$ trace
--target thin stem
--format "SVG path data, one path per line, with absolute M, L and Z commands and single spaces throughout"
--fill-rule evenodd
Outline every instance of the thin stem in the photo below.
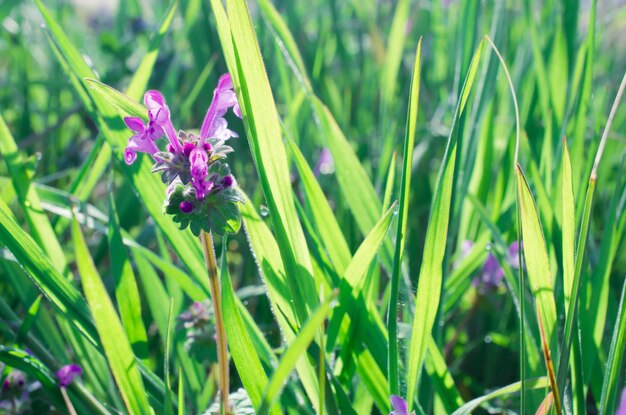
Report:
M 229 386 L 229 378 L 228 357 L 226 335 L 221 303 L 221 293 L 217 268 L 217 263 L 211 233 L 202 231 L 200 236 L 210 283 L 210 288 L 214 313 L 217 341 L 218 367 L 219 375 L 218 380 L 219 386 L 221 414 L 230 414 L 231 412 L 228 404 Z
M 65 387 L 61 387 L 60 389 L 67 408 L 69 414 L 72 415 L 77 415 L 76 411 L 72 404 L 66 389 Z

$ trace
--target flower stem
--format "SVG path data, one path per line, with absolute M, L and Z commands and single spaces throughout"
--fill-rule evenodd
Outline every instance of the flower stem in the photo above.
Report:
M 221 293 L 217 268 L 217 263 L 214 248 L 212 236 L 210 232 L 201 231 L 200 237 L 209 278 L 216 330 L 217 344 L 218 366 L 219 374 L 218 378 L 221 410 L 222 415 L 231 413 L 228 403 L 229 389 L 229 374 L 228 357 L 226 336 L 221 304 Z

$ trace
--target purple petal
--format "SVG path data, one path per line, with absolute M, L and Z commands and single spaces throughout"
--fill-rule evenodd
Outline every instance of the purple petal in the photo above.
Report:
M 190 164 L 190 171 L 192 178 L 199 182 L 204 180 L 208 173 L 208 156 L 205 150 L 201 148 L 196 148 L 191 151 L 189 158 Z
M 128 147 L 127 147 L 124 152 L 124 159 L 127 165 L 131 165 L 133 164 L 137 157 L 136 153 L 132 148 Z
M 192 178 L 191 182 L 193 186 L 196 191 L 196 199 L 200 200 L 204 199 L 214 187 L 214 183 L 212 181 L 200 180 L 196 180 Z
M 135 152 L 141 152 L 146 153 L 152 155 L 159 151 L 157 146 L 152 140 L 146 139 L 138 135 L 133 135 L 129 140 L 125 153 L 131 150 Z
M 392 394 L 390 398 L 392 406 L 394 410 L 389 414 L 391 415 L 408 415 L 408 405 L 406 401 L 402 398 L 398 396 Z
M 82 368 L 78 365 L 74 364 L 64 365 L 59 371 L 55 372 L 60 386 L 62 387 L 66 387 L 72 383 L 77 376 L 81 376 L 83 372 Z
M 163 96 L 159 91 L 155 90 L 150 90 L 145 93 L 144 98 L 144 102 L 148 109 L 157 109 L 166 105 L 165 100 Z
M 208 109 L 202 125 L 200 135 L 203 140 L 213 136 L 218 127 L 214 125 L 217 119 L 223 116 L 229 108 L 234 107 L 238 105 L 236 94 L 232 89 L 233 87 L 232 80 L 229 74 L 224 74 L 218 81 L 217 87 L 214 91 L 214 95 L 211 103 Z M 240 113 L 240 109 L 236 110 Z
M 233 108 L 233 112 L 240 118 L 242 118 L 242 115 L 240 105 L 237 103 Z
M 145 128 L 145 125 L 142 119 L 138 117 L 126 117 L 125 116 L 124 121 L 128 128 L 135 132 L 140 133 L 144 132 Z
M 208 137 L 212 137 L 217 138 L 220 140 L 225 141 L 232 137 L 239 137 L 236 133 L 231 130 L 227 128 L 228 125 L 226 120 L 221 117 L 215 119 L 208 134 Z

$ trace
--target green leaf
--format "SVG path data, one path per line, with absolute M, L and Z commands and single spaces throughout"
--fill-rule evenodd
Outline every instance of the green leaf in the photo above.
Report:
M 415 304 L 414 318 L 412 328 L 407 370 L 407 401 L 411 409 L 421 369 L 428 347 L 428 343 L 438 310 L 442 285 L 443 261 L 445 255 L 453 187 L 459 129 L 459 120 L 465 108 L 477 71 L 484 40 L 482 41 L 474 54 L 463 86 L 455 113 L 434 197 L 426 234 L 423 258 L 419 276 Z
M 557 317 L 547 249 L 537 209 L 534 200 L 519 164 L 516 171 L 519 196 L 521 224 L 522 229 L 524 257 L 531 289 L 535 300 L 539 325 L 542 329 L 540 333 L 546 359 L 545 361 L 553 390 L 557 413 L 560 407 L 560 399 L 554 376 L 551 360 L 559 356 L 556 334 L 556 323 Z
M 109 194 L 110 211 L 108 232 L 111 267 L 111 271 L 115 282 L 115 294 L 123 325 L 135 353 L 140 358 L 145 360 L 148 356 L 148 349 L 146 329 L 145 329 L 142 318 L 141 305 L 137 284 L 133 270 L 129 260 L 126 248 L 123 243 L 113 195 Z
M 165 13 L 159 26 L 158 31 L 154 34 L 149 46 L 148 53 L 142 59 L 139 65 L 135 71 L 130 83 L 127 88 L 126 94 L 132 97 L 139 97 L 146 89 L 159 53 L 159 47 L 169 28 L 174 18 L 179 1 L 177 0 L 172 0 L 169 5 Z
M 0 115 L 0 151 L 6 164 L 15 190 L 33 238 L 48 256 L 55 268 L 63 274 L 68 276 L 67 264 L 63 250 L 45 212 L 43 211 L 39 197 L 32 184 L 25 167 L 25 161 L 19 152 L 17 145 L 3 118 Z
M 624 279 L 621 295 L 610 348 L 609 355 L 604 373 L 604 377 L 600 402 L 600 414 L 605 414 L 609 415 L 614 413 L 618 392 L 618 384 L 620 376 L 620 372 L 626 351 L 626 279 Z
M 327 107 L 316 96 L 310 96 L 313 106 L 320 119 L 320 126 L 327 145 L 333 155 L 335 170 L 342 195 L 349 207 L 362 234 L 367 235 L 379 219 L 382 206 L 371 181 L 357 156 Z M 382 253 L 382 260 L 386 267 L 391 268 L 393 255 L 391 244 L 386 241 Z
M 335 292 L 327 298 L 311 316 L 309 320 L 305 323 L 294 340 L 290 343 L 285 352 L 272 376 L 270 381 L 265 390 L 262 403 L 258 411 L 258 415 L 264 415 L 271 409 L 274 403 L 284 386 L 285 381 L 300 359 L 305 358 L 306 350 L 330 311 L 332 302 L 338 294 Z
M 562 143 L 563 147 L 562 152 L 561 189 L 562 217 L 563 283 L 566 309 L 568 309 L 573 287 L 575 263 L 574 261 L 575 247 L 575 206 L 573 190 L 571 163 L 566 139 L 564 138 Z
M 495 398 L 506 396 L 520 391 L 523 382 L 516 382 L 512 384 L 498 389 L 492 392 L 470 401 L 455 411 L 452 415 L 468 415 L 472 413 L 483 404 Z M 543 389 L 550 385 L 546 376 L 534 379 L 529 379 L 524 381 L 524 387 L 526 390 Z
M 341 229 L 321 188 L 307 162 L 300 150 L 292 140 L 288 140 L 289 147 L 294 158 L 295 164 L 301 178 L 303 187 L 303 191 L 306 195 L 305 199 L 310 208 L 312 223 L 319 235 L 323 243 L 327 253 L 337 273 L 341 275 L 343 274 L 351 259 L 351 253 Z
M 409 194 L 411 186 L 411 179 L 415 141 L 419 100 L 421 65 L 421 37 L 416 52 L 412 77 L 405 138 L 403 152 L 403 164 L 401 180 L 399 210 L 395 246 L 390 284 L 390 294 L 388 318 L 389 349 L 388 356 L 390 395 L 399 395 L 399 388 L 397 322 L 399 284 L 404 251 L 406 229 L 408 220 Z M 397 8 L 402 7 L 400 3 Z
M 75 219 L 72 223 L 72 233 L 78 268 L 81 278 L 84 292 L 93 314 L 97 330 L 114 378 L 128 411 L 133 414 L 151 414 L 151 409 L 148 404 L 146 391 L 134 356 L 129 342 L 109 296 L 93 262 L 78 223 Z
M 302 228 L 297 216 L 289 179 L 289 171 L 286 152 L 282 139 L 278 115 L 272 93 L 247 7 L 243 0 L 230 0 L 226 1 L 236 67 L 227 60 L 230 73 L 237 72 L 233 80 L 242 112 L 248 140 L 259 178 L 270 212 L 270 216 L 285 267 L 287 278 L 294 300 L 298 322 L 302 323 L 319 302 L 317 288 L 314 283 L 312 267 Z M 222 48 L 229 47 L 222 42 Z
M 9 210 L 5 203 L 0 198 L 0 241 L 14 256 L 31 280 L 53 305 L 66 316 L 71 323 L 79 329 L 93 345 L 98 345 L 96 333 L 88 306 L 84 299 L 72 284 L 58 272 L 46 255 L 42 252 L 38 245 L 15 221 L 9 214 Z
M 264 391 L 268 384 L 268 379 L 238 308 L 234 291 L 230 280 L 226 258 L 226 238 L 224 238 L 221 262 L 220 277 L 222 289 L 222 304 L 224 320 L 230 353 L 234 362 L 244 387 L 254 407 L 258 409 L 261 405 Z M 275 414 L 281 414 L 279 408 L 275 406 L 270 413 Z

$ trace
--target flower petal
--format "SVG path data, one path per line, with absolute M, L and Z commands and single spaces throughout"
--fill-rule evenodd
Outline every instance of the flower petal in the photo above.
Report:
M 124 152 L 124 159 L 127 165 L 132 165 L 136 159 L 137 157 L 136 153 L 132 148 L 128 147 L 127 146 Z
M 404 399 L 400 397 L 395 395 L 391 395 L 390 399 L 394 410 L 392 413 L 394 415 L 408 415 L 408 407 L 407 403 Z
M 144 98 L 144 102 L 148 109 L 158 109 L 158 108 L 166 105 L 165 100 L 163 96 L 159 91 L 155 90 L 150 90 L 145 93 Z
M 135 132 L 142 133 L 145 129 L 145 125 L 143 121 L 140 117 L 124 117 L 124 121 L 128 128 Z
M 217 131 L 217 127 L 213 125 L 217 120 L 224 115 L 229 108 L 233 107 L 233 111 L 238 104 L 236 95 L 233 89 L 232 79 L 229 74 L 224 74 L 218 81 L 217 87 L 214 91 L 214 95 L 211 103 L 208 109 L 201 128 L 200 136 L 203 140 L 212 136 L 213 132 Z M 235 111 L 238 112 L 240 116 L 240 108 Z

